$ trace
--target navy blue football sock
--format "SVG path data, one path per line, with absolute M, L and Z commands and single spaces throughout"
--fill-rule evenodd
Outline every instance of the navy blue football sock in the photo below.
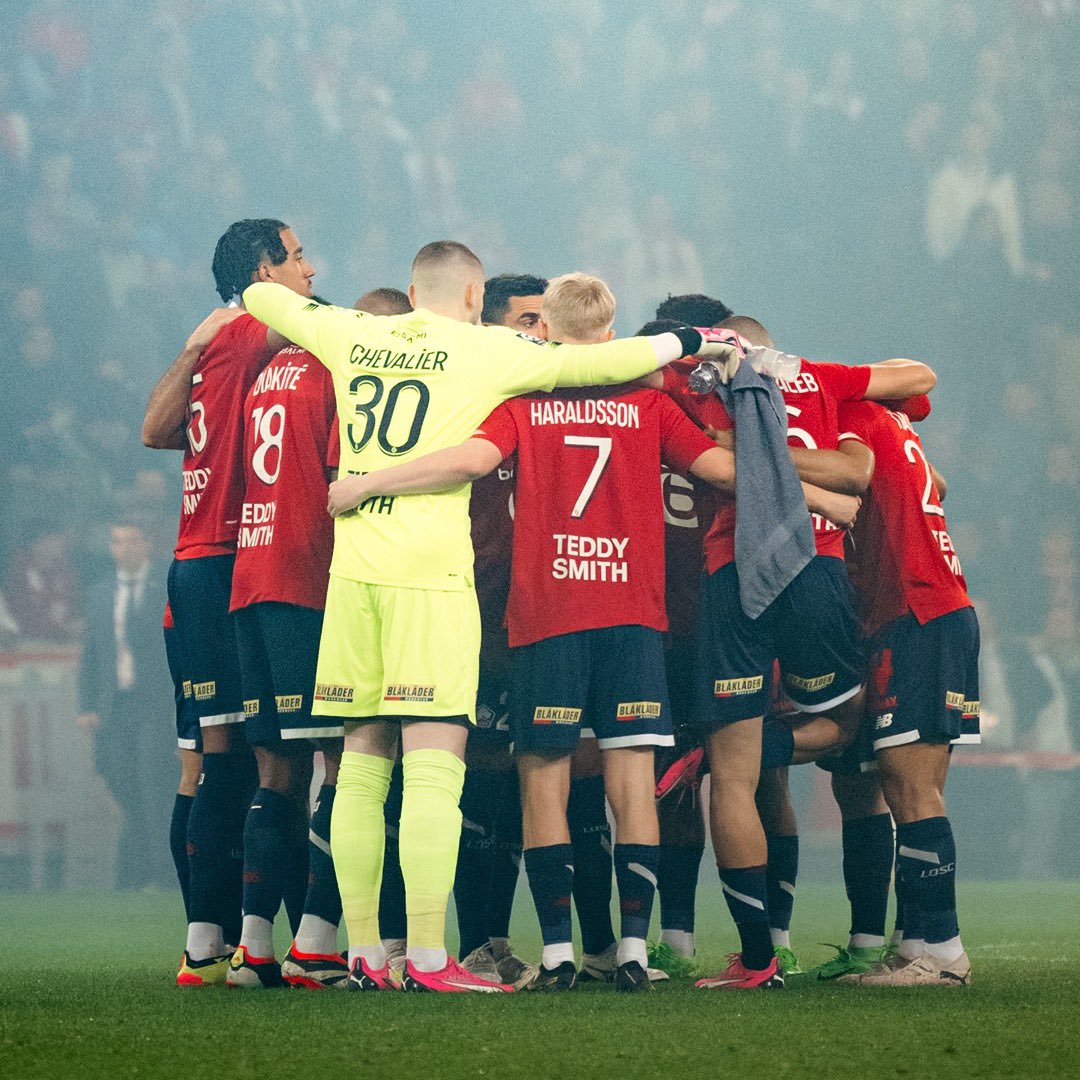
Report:
M 766 878 L 770 929 L 783 932 L 790 930 L 798 872 L 799 856 L 799 837 L 795 835 L 769 835 L 767 839 L 768 849 L 768 860 Z
M 188 822 L 194 797 L 177 793 L 175 797 L 170 826 L 170 848 L 181 892 L 186 916 L 189 909 L 189 891 Z
M 791 766 L 794 754 L 794 733 L 790 727 L 767 716 L 762 727 L 762 757 L 761 766 L 762 770 Z
M 384 809 L 386 833 L 384 861 L 379 903 L 379 921 L 380 937 L 384 940 L 396 940 L 405 941 L 407 937 L 407 926 L 404 882 L 401 868 L 399 850 L 399 832 L 403 786 L 402 767 L 400 761 L 395 765 L 391 778 L 391 783 Z
M 696 846 L 678 846 L 661 844 L 657 877 L 657 888 L 660 904 L 661 926 L 663 930 L 674 930 L 692 934 L 695 928 L 695 905 L 698 876 L 704 848 Z
M 894 860 L 894 882 L 895 904 L 894 934 L 906 935 L 906 896 L 903 879 L 898 862 Z M 894 849 L 899 847 L 898 837 L 894 842 Z
M 572 939 L 571 899 L 573 890 L 574 868 L 573 847 L 567 843 L 525 850 L 524 855 L 527 877 L 539 920 L 544 946 L 568 946 Z
M 290 831 L 288 862 L 282 899 L 287 915 L 293 937 L 297 934 L 304 910 L 309 881 L 309 852 L 307 815 L 293 800 L 292 827 Z
M 571 782 L 567 817 L 573 851 L 574 876 L 573 895 L 581 931 L 583 952 L 592 955 L 601 954 L 616 941 L 611 920 L 612 868 L 610 827 L 607 817 L 603 777 L 584 777 Z
M 851 907 L 851 935 L 884 939 L 893 863 L 894 842 L 892 820 L 888 812 L 845 821 L 842 828 L 843 874 L 847 896 Z
M 189 922 L 204 922 L 223 926 L 226 943 L 235 944 L 240 940 L 241 918 L 244 821 L 251 798 L 251 764 L 244 755 L 207 753 L 203 755 L 202 777 L 191 807 L 188 823 L 189 887 Z
M 757 866 L 746 868 L 718 868 L 725 898 L 740 935 L 742 962 L 747 969 L 761 971 L 769 967 L 775 957 L 769 929 L 769 917 L 767 901 L 766 866 Z
M 614 847 L 613 856 L 615 875 L 618 886 L 620 909 L 620 938 L 647 939 L 656 889 L 660 857 L 660 845 L 624 844 L 617 843 Z
M 243 908 L 245 915 L 258 917 L 273 923 L 282 901 L 290 860 L 290 845 L 295 807 L 289 796 L 268 788 L 260 788 L 256 792 L 248 813 L 244 833 L 244 877 Z
M 492 855 L 487 887 L 486 928 L 489 939 L 507 939 L 522 859 L 522 815 L 519 783 L 516 771 L 503 774 L 501 789 L 495 810 Z
M 308 872 L 307 889 L 304 904 L 304 913 L 313 915 L 335 927 L 340 921 L 342 909 L 330 846 L 330 824 L 336 790 L 334 786 L 325 784 L 321 786 L 310 823 L 308 838 Z
M 897 863 L 912 903 L 918 911 L 920 938 L 930 945 L 948 941 L 959 936 L 955 894 L 955 869 L 956 857 L 955 840 L 947 817 L 936 817 L 897 826 Z
M 493 845 L 492 833 L 495 805 L 501 784 L 501 775 L 487 770 L 467 770 L 461 798 L 462 828 L 453 890 L 459 934 L 459 957 L 463 959 L 488 941 L 486 920 L 487 888 L 492 861 Z

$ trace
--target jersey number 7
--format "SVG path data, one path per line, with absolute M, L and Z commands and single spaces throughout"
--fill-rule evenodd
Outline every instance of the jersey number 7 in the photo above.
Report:
M 565 435 L 564 440 L 565 446 L 586 447 L 595 448 L 597 455 L 596 460 L 571 512 L 572 518 L 581 518 L 590 502 L 602 475 L 610 459 L 613 438 Z

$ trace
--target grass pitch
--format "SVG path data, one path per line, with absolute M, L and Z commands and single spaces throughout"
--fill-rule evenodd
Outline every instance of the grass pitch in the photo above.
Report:
M 179 902 L 173 895 L 0 895 L 0 1072 L 14 1080 L 136 1077 L 217 1078 L 460 1077 L 607 1078 L 667 1077 L 975 1078 L 1080 1076 L 1080 885 L 968 885 L 961 893 L 964 936 L 973 960 L 974 985 L 965 990 L 862 990 L 796 977 L 779 993 L 695 993 L 688 982 L 666 984 L 652 995 L 623 996 L 596 986 L 561 995 L 430 995 L 178 990 L 172 984 L 181 945 Z M 816 942 L 845 939 L 845 906 L 839 887 L 806 886 L 798 895 L 793 941 L 805 966 L 831 954 Z M 709 885 L 700 891 L 699 944 L 706 970 L 716 969 L 735 939 L 719 890 Z M 528 897 L 521 893 L 515 940 L 526 956 L 539 949 Z

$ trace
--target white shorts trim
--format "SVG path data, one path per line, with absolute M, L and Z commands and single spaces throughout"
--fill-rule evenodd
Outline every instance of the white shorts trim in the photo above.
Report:
M 281 729 L 280 735 L 283 740 L 288 739 L 340 738 L 344 737 L 344 724 L 339 724 L 332 727 L 321 727 Z
M 886 748 L 918 742 L 922 737 L 918 729 L 896 734 L 873 740 L 873 748 L 876 751 Z
M 675 740 L 673 735 L 646 734 L 637 734 L 597 740 L 601 750 L 638 746 L 675 746 Z
M 186 739 L 178 738 L 177 741 L 178 748 L 189 750 L 197 750 L 197 740 L 193 739 Z
M 860 684 L 820 705 L 805 706 L 791 698 L 792 703 L 797 711 L 801 713 L 815 714 L 824 712 L 852 698 L 862 691 L 864 684 Z
M 209 727 L 229 725 L 230 724 L 243 723 L 245 718 L 245 714 L 241 711 L 230 713 L 218 714 L 211 716 L 200 718 L 200 727 Z
M 980 745 L 982 742 L 981 733 L 966 733 L 950 741 L 950 745 Z
M 582 728 L 579 734 L 581 739 L 591 739 L 595 740 L 596 736 L 594 730 L 591 728 Z

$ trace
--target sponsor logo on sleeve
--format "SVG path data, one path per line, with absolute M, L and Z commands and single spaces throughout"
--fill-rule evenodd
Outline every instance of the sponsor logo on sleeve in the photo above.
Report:
M 720 680 L 716 680 L 714 684 L 714 695 L 719 698 L 725 698 L 756 693 L 762 690 L 764 681 L 763 675 L 754 677 Z
M 354 699 L 354 688 L 350 686 L 325 683 L 317 683 L 314 697 L 316 701 L 340 704 L 351 704 Z
M 303 700 L 302 695 L 276 695 L 275 700 L 276 708 L 279 713 L 293 713 L 301 710 Z
M 571 725 L 580 723 L 582 713 L 581 709 L 557 707 L 548 707 L 540 706 L 534 710 L 533 724 L 554 724 Z
M 383 701 L 396 702 L 431 703 L 435 700 L 436 687 L 432 685 L 418 685 L 392 684 L 387 686 Z
M 258 699 L 245 699 L 243 704 L 245 716 L 257 716 L 260 711 L 260 704 Z
M 196 701 L 204 701 L 212 699 L 216 694 L 216 681 L 212 680 L 210 681 L 197 682 L 192 684 L 193 693 Z
M 183 680 L 183 696 L 190 699 L 193 695 L 193 685 L 191 680 Z

